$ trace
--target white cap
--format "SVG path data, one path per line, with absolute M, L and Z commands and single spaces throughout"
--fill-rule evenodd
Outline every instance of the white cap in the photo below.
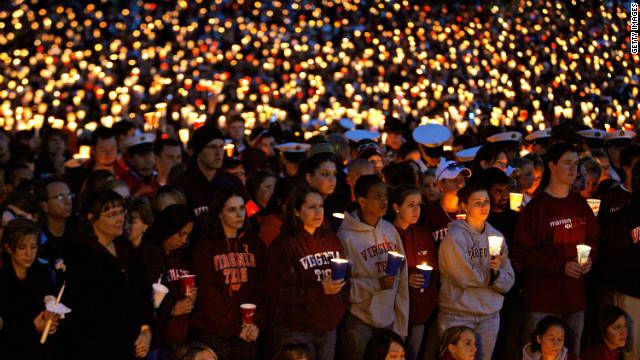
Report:
M 136 146 L 144 144 L 152 144 L 155 140 L 156 136 L 152 133 L 140 133 L 142 134 L 137 134 L 126 140 L 121 144 L 121 148 L 124 149 L 128 149 L 133 147 Z
M 603 130 L 595 129 L 589 129 L 585 130 L 581 130 L 577 132 L 582 136 L 582 137 L 590 139 L 604 139 L 605 135 L 607 135 L 607 132 Z
M 338 123 L 343 128 L 347 130 L 351 130 L 355 128 L 356 126 L 352 120 L 347 118 L 341 118 Z
M 273 147 L 283 152 L 296 153 L 302 153 L 307 151 L 311 146 L 310 144 L 301 143 L 293 142 L 289 142 L 281 144 L 280 144 Z
M 492 142 L 498 142 L 517 141 L 515 142 L 521 143 L 522 138 L 522 134 L 518 132 L 512 131 L 508 132 L 505 132 L 493 135 L 487 138 L 487 141 Z
M 530 134 L 528 134 L 525 138 L 526 141 L 533 142 L 537 140 L 544 139 L 549 139 L 551 135 L 551 129 L 545 129 L 543 130 L 539 130 L 535 131 Z
M 476 156 L 477 153 L 482 146 L 478 146 L 466 149 L 465 149 L 458 151 L 455 155 L 459 162 L 469 162 L 474 160 Z
M 439 166 L 436 170 L 436 180 L 439 181 L 445 179 L 452 179 L 458 176 L 462 171 L 465 177 L 471 177 L 471 171 L 462 165 L 457 162 L 453 161 L 447 161 L 445 162 L 441 161 Z
M 413 132 L 413 137 L 416 142 L 425 146 L 430 147 L 439 147 L 451 137 L 451 131 L 446 127 L 442 125 L 434 124 L 426 124 L 417 127 Z
M 613 132 L 608 133 L 604 136 L 604 140 L 607 142 L 614 140 L 619 140 L 626 139 L 630 140 L 636 137 L 636 133 L 632 131 L 628 130 L 620 129 L 622 130 L 616 130 Z
M 350 140 L 356 142 L 358 142 L 365 139 L 376 140 L 380 137 L 380 134 L 376 132 L 367 130 L 357 129 L 355 130 L 350 130 L 346 132 L 345 131 L 345 136 Z

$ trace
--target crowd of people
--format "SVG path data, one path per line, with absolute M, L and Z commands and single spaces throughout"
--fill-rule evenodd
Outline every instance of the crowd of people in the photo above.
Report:
M 640 359 L 640 173 L 638 140 L 640 57 L 629 52 L 628 13 L 618 1 L 586 2 L 517 1 L 488 6 L 461 2 L 434 5 L 417 1 L 254 2 L 244 1 L 102 1 L 92 4 L 15 1 L 0 5 L 0 119 L 1 223 L 0 272 L 0 359 L 355 359 Z

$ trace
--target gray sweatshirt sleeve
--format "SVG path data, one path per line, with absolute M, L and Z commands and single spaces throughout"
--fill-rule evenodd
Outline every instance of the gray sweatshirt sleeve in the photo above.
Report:
M 463 232 L 456 228 L 450 228 L 441 245 L 439 253 L 439 265 L 441 273 L 447 277 L 454 285 L 460 288 L 479 287 L 485 287 L 489 285 L 490 277 L 490 268 L 487 266 L 477 266 L 483 263 L 479 261 L 472 261 L 468 249 L 475 245 L 472 239 L 468 239 Z
M 373 297 L 375 292 L 380 290 L 380 284 L 377 278 L 362 277 L 357 271 L 353 271 L 353 267 L 358 263 L 357 253 L 354 255 L 350 237 L 346 236 L 341 239 L 345 258 L 348 259 L 352 268 L 352 273 L 350 279 L 350 302 L 355 303 L 361 303 Z

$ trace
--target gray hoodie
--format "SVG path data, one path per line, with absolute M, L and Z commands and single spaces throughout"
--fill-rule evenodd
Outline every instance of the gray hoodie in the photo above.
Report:
M 407 336 L 408 329 L 409 299 L 407 263 L 403 263 L 396 282 L 392 289 L 381 290 L 378 278 L 385 276 L 385 269 L 388 251 L 395 251 L 405 255 L 400 237 L 392 224 L 382 219 L 373 227 L 360 221 L 357 211 L 351 213 L 345 212 L 345 217 L 337 233 L 343 245 L 345 257 L 350 261 L 351 271 L 350 312 L 368 325 L 378 328 L 384 328 L 393 324 L 393 330 L 403 338 Z
M 507 245 L 503 240 L 502 248 L 501 265 L 498 275 L 490 285 L 491 271 L 489 267 L 490 259 L 488 241 L 488 236 L 504 236 L 487 222 L 484 232 L 480 233 L 474 229 L 464 220 L 457 220 L 448 224 L 448 231 L 440 247 L 439 254 L 439 263 L 441 274 L 441 287 L 439 295 L 439 306 L 443 312 L 455 314 L 478 315 L 489 315 L 500 311 L 503 303 L 503 297 L 500 293 L 506 293 L 514 283 L 515 275 L 509 260 Z

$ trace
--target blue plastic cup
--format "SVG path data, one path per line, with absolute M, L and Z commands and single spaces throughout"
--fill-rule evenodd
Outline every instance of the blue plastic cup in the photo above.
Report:
M 432 267 L 425 264 L 423 265 L 417 265 L 417 273 L 423 275 L 425 281 L 423 285 L 421 287 L 421 292 L 428 288 L 430 280 L 430 277 L 433 269 Z
M 348 260 L 336 258 L 332 259 L 331 260 L 331 270 L 332 272 L 331 277 L 333 281 L 339 280 L 343 280 L 345 278 L 348 264 Z
M 394 277 L 398 275 L 398 272 L 403 262 L 404 258 L 402 254 L 392 251 L 387 253 L 389 254 L 388 255 L 386 267 L 386 274 Z

